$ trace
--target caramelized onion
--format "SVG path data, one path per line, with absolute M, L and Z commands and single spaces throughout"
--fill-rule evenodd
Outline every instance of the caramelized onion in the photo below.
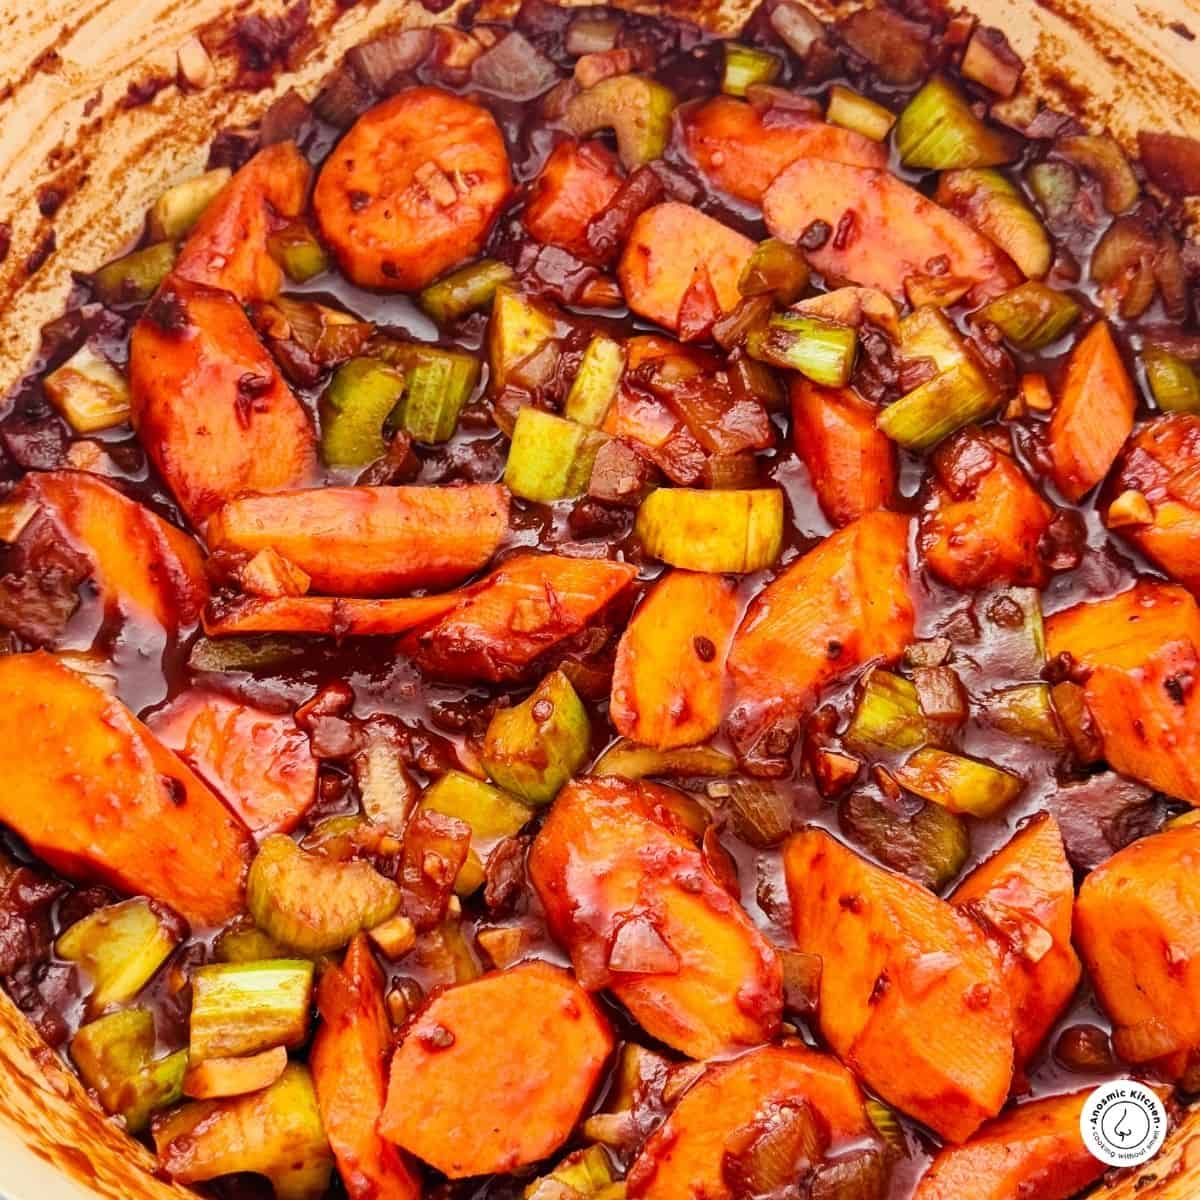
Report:
M 1094 176 L 1100 183 L 1104 205 L 1112 214 L 1124 213 L 1136 203 L 1140 192 L 1136 177 L 1120 147 L 1110 136 L 1080 135 L 1060 138 L 1054 146 L 1058 153 Z
M 472 67 L 472 77 L 474 82 L 501 96 L 518 101 L 529 101 L 548 91 L 559 79 L 557 68 L 520 33 L 513 31 L 476 59 Z
M 726 1137 L 721 1173 L 735 1196 L 764 1197 L 779 1195 L 819 1161 L 828 1142 L 828 1131 L 820 1114 L 804 1099 L 790 1099 L 765 1105 L 752 1122 L 733 1131 Z
M 881 1200 L 885 1193 L 888 1176 L 887 1164 L 881 1151 L 874 1148 L 866 1148 L 822 1165 L 812 1179 L 809 1200 Z
M 565 47 L 568 54 L 577 57 L 593 53 L 603 53 L 616 47 L 621 28 L 621 22 L 618 17 L 608 15 L 598 16 L 583 14 L 573 18 L 567 30 L 565 41 Z
M 806 58 L 813 46 L 825 39 L 825 26 L 804 5 L 793 0 L 779 0 L 770 10 L 768 17 L 771 28 L 798 58 Z
M 678 972 L 680 964 L 678 958 L 648 916 L 635 916 L 626 920 L 620 927 L 614 937 L 608 960 L 608 967 L 613 972 L 633 974 L 673 974 Z
M 1171 195 L 1180 197 L 1200 194 L 1200 140 L 1182 135 L 1141 131 L 1138 136 L 1141 161 L 1150 179 L 1164 191 Z
M 822 964 L 820 956 L 789 948 L 777 947 L 776 950 L 782 966 L 785 1011 L 807 1018 L 817 1012 Z
M 757 847 L 764 848 L 779 843 L 791 831 L 791 807 L 787 799 L 773 784 L 766 780 L 733 777 L 708 784 L 708 793 L 712 798 L 721 800 L 729 809 L 737 835 Z
M 856 52 L 873 65 L 884 82 L 897 85 L 908 85 L 916 82 L 925 74 L 927 67 L 926 57 L 930 36 L 930 27 L 910 20 L 890 8 L 881 6 L 860 10 L 841 20 L 838 27 L 844 41 Z
M 365 83 L 380 95 L 387 95 L 394 87 L 398 76 L 412 71 L 426 58 L 433 46 L 434 36 L 430 28 L 405 30 L 362 43 L 348 52 L 347 60 Z

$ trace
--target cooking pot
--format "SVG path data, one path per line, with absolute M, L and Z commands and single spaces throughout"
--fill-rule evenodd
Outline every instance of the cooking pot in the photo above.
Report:
M 303 39 L 257 91 L 234 85 L 238 67 L 232 49 L 219 49 L 222 27 L 248 7 L 237 0 L 62 0 L 46 5 L 0 0 L 6 37 L 0 57 L 0 283 L 0 395 L 35 364 L 40 327 L 63 311 L 74 272 L 95 269 L 138 235 L 146 209 L 167 186 L 202 169 L 215 130 L 250 123 L 291 86 L 311 98 L 323 77 L 353 44 L 387 29 L 453 20 L 462 0 L 435 17 L 414 0 L 365 0 L 346 8 L 335 0 L 310 0 L 310 38 Z M 1107 127 L 1131 149 L 1139 128 L 1200 134 L 1200 0 L 968 0 L 966 7 L 1003 30 L 1026 63 L 1025 83 L 1055 107 L 1072 112 L 1094 128 Z M 153 1157 L 104 1115 L 5 995 L 0 991 L 0 1199 L 8 1200 L 184 1200 L 194 1193 L 156 1178 Z M 1200 1196 L 1200 1109 L 1187 1117 L 1158 1159 L 1099 1195 L 1114 1200 L 1192 1200 Z M 626 6 L 689 18 L 719 32 L 736 31 L 755 7 L 756 0 L 665 0 Z M 509 15 L 504 0 L 484 0 L 481 18 Z M 808 0 L 821 16 L 854 6 Z M 264 0 L 263 12 L 279 12 L 278 0 Z M 215 53 L 197 53 L 201 38 Z

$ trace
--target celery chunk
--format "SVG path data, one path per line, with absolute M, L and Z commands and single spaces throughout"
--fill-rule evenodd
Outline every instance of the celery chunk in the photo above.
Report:
M 1193 367 L 1182 359 L 1164 350 L 1151 347 L 1142 351 L 1142 362 L 1153 397 L 1159 409 L 1168 412 L 1200 412 L 1200 379 Z
M 1050 268 L 1053 252 L 1049 236 L 1033 209 L 1027 204 L 1019 190 L 1000 172 L 985 168 L 946 171 L 941 175 L 935 197 L 937 202 L 950 209 L 1007 253 L 1027 277 L 1034 279 L 1044 277 Z
M 572 98 L 567 105 L 564 124 L 579 138 L 609 127 L 614 131 L 622 164 L 628 172 L 663 155 L 670 136 L 672 114 L 677 102 L 672 90 L 654 80 L 640 75 L 622 75 L 603 80 Z
M 852 373 L 858 346 L 857 329 L 819 318 L 790 314 L 775 314 L 765 326 L 752 330 L 747 339 L 747 350 L 752 356 L 775 366 L 796 370 L 818 383 L 830 387 L 846 386 Z
M 504 477 L 504 481 L 513 494 L 525 499 L 546 503 L 583 494 L 587 489 L 596 455 L 606 437 L 598 431 L 531 406 L 523 406 L 517 416 Z
M 192 975 L 193 1000 L 190 1021 L 189 1058 L 192 1066 L 208 1059 L 250 1055 L 275 1046 L 296 1047 L 307 1038 L 314 969 L 311 961 L 291 959 L 277 959 L 246 963 L 217 963 L 198 967 Z
M 561 1200 L 566 1195 L 579 1200 L 608 1200 L 608 1191 L 614 1183 L 612 1164 L 603 1148 L 598 1145 L 593 1145 L 567 1155 L 550 1172 L 527 1185 L 523 1194 L 525 1200 Z
M 938 892 L 957 875 L 965 864 L 970 850 L 969 834 L 964 819 L 936 803 L 925 803 L 916 813 L 909 816 L 864 790 L 855 790 L 840 802 L 838 814 L 839 824 L 846 835 L 887 866 Z
M 733 41 L 725 41 L 723 45 L 724 57 L 721 90 L 728 95 L 743 97 L 751 86 L 772 83 L 780 73 L 782 62 L 776 55 L 764 50 Z
M 849 129 L 879 143 L 885 140 L 896 120 L 895 114 L 885 107 L 864 96 L 840 85 L 834 85 L 831 90 L 825 118 L 829 123 Z
M 338 366 L 320 405 L 322 457 L 331 466 L 360 467 L 380 459 L 387 451 L 387 442 L 383 433 L 385 423 L 403 395 L 405 378 L 401 372 L 383 361 L 373 358 L 356 358 Z
M 1066 739 L 1056 714 L 1049 685 L 1044 683 L 1031 683 L 1005 689 L 994 694 L 986 701 L 986 715 L 991 724 L 1011 736 L 1035 742 L 1051 749 L 1064 749 Z
M 304 221 L 294 221 L 269 236 L 267 242 L 268 252 L 277 261 L 292 282 L 303 283 L 328 270 L 330 263 L 328 255 L 310 226 Z
M 625 367 L 626 357 L 625 350 L 621 343 L 603 335 L 594 335 L 589 343 L 567 396 L 564 407 L 564 415 L 569 419 L 589 427 L 599 427 L 603 422 L 616 396 Z
M 868 673 L 862 683 L 859 698 L 845 736 L 846 744 L 856 749 L 882 748 L 892 750 L 910 749 L 923 744 L 928 736 L 927 722 L 920 706 L 917 689 L 911 681 L 891 672 L 877 668 Z
M 73 356 L 45 378 L 43 388 L 46 396 L 76 433 L 86 434 L 110 428 L 128 421 L 131 413 L 130 389 L 125 378 L 108 360 L 85 343 Z
M 1021 779 L 1011 772 L 988 763 L 927 746 L 915 752 L 893 775 L 904 788 L 955 813 L 965 813 L 982 818 L 994 816 L 1008 806 L 1019 794 L 1023 786 Z
M 797 248 L 775 238 L 769 238 L 758 244 L 744 267 L 738 283 L 739 290 L 744 297 L 770 296 L 781 305 L 788 305 L 799 299 L 808 284 L 810 274 L 807 261 Z
M 408 434 L 417 442 L 435 444 L 447 441 L 455 432 L 463 406 L 470 398 L 478 384 L 482 370 L 480 361 L 472 354 L 423 344 L 378 341 L 372 345 L 373 354 L 402 369 L 405 377 L 404 398 L 391 415 L 390 423 Z
M 150 299 L 174 266 L 176 247 L 170 242 L 159 242 L 138 250 L 105 265 L 95 272 L 92 278 L 93 285 L 100 299 L 109 304 L 130 304 Z
M 979 315 L 997 326 L 1011 344 L 1024 351 L 1043 349 L 1066 333 L 1081 315 L 1081 308 L 1069 295 L 1036 281 L 1029 281 L 993 300 L 981 309 Z
M 532 355 L 555 337 L 557 325 L 551 315 L 509 285 L 502 285 L 495 290 L 488 330 L 488 348 L 490 371 L 490 385 L 493 391 L 500 391 L 507 382 L 510 374 L 518 364 Z
M 749 573 L 774 564 L 782 548 L 783 526 L 783 495 L 777 488 L 713 490 L 661 487 L 647 496 L 640 506 L 634 527 L 648 554 L 679 568 L 714 573 Z
M 166 190 L 153 205 L 149 217 L 150 235 L 155 242 L 180 240 L 192 231 L 211 202 L 232 178 L 230 168 L 222 167 L 198 175 Z
M 940 170 L 997 165 L 1013 161 L 1019 152 L 1017 140 L 987 126 L 973 111 L 967 101 L 952 83 L 940 76 L 929 80 L 910 101 L 900 115 L 895 128 L 897 150 L 905 166 Z
M 422 309 L 430 315 L 438 325 L 445 326 L 472 312 L 482 309 L 491 303 L 499 286 L 514 279 L 514 270 L 505 263 L 492 259 L 483 259 L 452 271 L 428 286 L 420 293 L 418 301 Z

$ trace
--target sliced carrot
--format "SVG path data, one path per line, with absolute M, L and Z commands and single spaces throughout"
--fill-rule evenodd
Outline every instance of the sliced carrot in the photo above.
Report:
M 437 993 L 409 1026 L 392 1062 L 386 1105 L 378 1127 L 381 1134 L 452 1178 L 508 1172 L 548 1156 L 568 1138 L 600 1081 L 614 1042 L 609 1024 L 588 994 L 563 970 L 541 962 L 528 962 Z
M 322 167 L 312 199 L 322 234 L 346 274 L 358 285 L 404 291 L 420 288 L 452 266 L 478 254 L 497 215 L 512 193 L 512 176 L 503 137 L 490 112 L 471 101 L 433 87 L 412 87 L 370 109 L 346 133 Z
M 1107 1166 L 1088 1151 L 1080 1131 L 1080 1118 L 1089 1090 L 1026 1102 L 982 1126 L 965 1144 L 944 1148 L 935 1158 L 913 1194 L 913 1200 L 1012 1200 L 1016 1197 L 1036 1196 L 1038 1200 L 1068 1200 L 1101 1177 Z
M 198 525 L 223 502 L 245 491 L 275 491 L 303 484 L 316 470 L 315 437 L 309 418 L 255 334 L 239 302 L 229 294 L 173 277 L 166 283 L 133 330 L 130 349 L 130 377 L 134 424 L 148 453 L 189 518 Z
M 772 747 L 779 741 L 793 741 L 801 722 L 811 713 L 824 686 L 874 658 L 884 663 L 896 659 L 913 637 L 915 615 L 907 562 L 909 518 L 880 510 L 865 515 L 836 533 L 794 563 L 753 600 L 736 635 L 727 661 L 733 695 L 727 723 L 742 756 L 780 758 Z
M 605 209 L 621 186 L 622 178 L 616 156 L 600 141 L 577 142 L 568 140 L 557 145 L 531 186 L 529 200 L 521 217 L 526 230 L 538 241 L 563 248 L 584 261 L 595 261 L 598 257 L 587 241 L 586 232 L 589 222 Z
M 612 778 L 589 777 L 572 782 L 560 792 L 530 853 L 528 869 L 556 938 L 568 948 L 579 980 L 591 990 L 607 986 L 650 1035 L 695 1059 L 705 1058 L 768 1040 L 778 1031 L 782 1004 L 782 970 L 774 950 L 709 869 L 693 832 L 682 825 L 675 807 L 681 796 L 662 786 Z
M 181 759 L 165 747 L 119 702 L 43 652 L 0 657 L 0 773 L 6 782 L 0 801 L 0 820 L 18 833 L 40 857 L 69 878 L 98 880 L 128 894 L 143 894 L 167 904 L 191 922 L 204 927 L 220 923 L 243 911 L 243 881 L 253 846 L 248 831 Z
M 1089 673 L 1084 686 L 1084 700 L 1102 739 L 1104 756 L 1116 770 L 1200 806 L 1200 700 L 1192 681 L 1200 676 L 1200 608 L 1188 591 L 1172 585 L 1147 581 L 1106 600 L 1080 604 L 1051 616 L 1046 623 L 1047 649 L 1052 658 L 1065 652 Z
M 678 331 L 681 304 L 700 273 L 704 272 L 722 313 L 733 308 L 741 298 L 737 283 L 755 245 L 750 239 L 692 207 L 678 202 L 665 202 L 644 211 L 633 224 L 616 271 L 628 305 L 636 313 L 672 331 Z
M 930 275 L 964 282 L 973 302 L 1004 292 L 1022 280 L 1020 273 L 1003 252 L 959 219 L 886 171 L 812 159 L 800 159 L 784 170 L 771 185 L 763 199 L 764 215 L 770 234 L 794 245 L 814 222 L 824 222 L 831 234 L 820 248 L 806 252 L 813 266 L 830 280 L 877 288 L 901 302 L 905 297 L 905 282 L 909 277 Z
M 271 233 L 301 213 L 306 199 L 311 167 L 293 142 L 282 142 L 264 148 L 239 170 L 209 205 L 181 249 L 173 270 L 178 277 L 229 291 L 244 304 L 269 300 L 279 293 L 283 279 L 282 270 L 268 251 L 267 240 Z
M 895 444 L 874 424 L 878 410 L 849 388 L 825 388 L 795 374 L 790 385 L 795 449 L 806 465 L 823 514 L 838 528 L 869 512 L 888 507 L 895 499 L 897 475 Z
M 999 964 L 979 928 L 962 913 L 906 877 L 874 866 L 821 830 L 811 828 L 795 836 L 785 847 L 785 864 L 797 947 L 822 958 L 818 1016 L 820 1031 L 838 1057 L 883 1098 L 952 1141 L 962 1141 L 1003 1106 L 1012 1079 L 1014 1017 Z
M 977 921 L 999 955 L 1015 1018 L 1015 1052 L 1018 1065 L 1028 1061 L 1074 993 L 1082 969 L 1071 943 L 1074 880 L 1057 823 L 1049 813 L 1041 813 L 1018 831 L 1010 841 L 963 880 L 950 900 Z
M 611 693 L 610 716 L 619 733 L 643 744 L 667 748 L 703 742 L 719 731 L 725 662 L 739 612 L 734 583 L 720 576 L 671 570 L 654 587 L 637 610 L 618 643 Z
M 427 597 L 381 599 L 304 596 L 263 599 L 248 597 L 214 603 L 204 614 L 204 633 L 213 637 L 262 633 L 298 633 L 339 637 L 400 635 L 436 620 L 460 605 L 465 597 L 461 590 Z
M 391 1046 L 391 1033 L 384 1002 L 384 980 L 362 933 L 351 942 L 341 965 L 331 964 L 322 972 L 317 998 L 320 1021 L 312 1045 L 310 1064 L 321 1118 L 350 1200 L 421 1200 L 421 1181 L 395 1146 L 383 1140 L 375 1128 L 385 1105 L 386 1065 Z
M 526 553 L 509 559 L 483 580 L 460 605 L 427 630 L 410 635 L 404 646 L 421 668 L 437 676 L 458 679 L 496 681 L 520 677 L 545 653 L 587 628 L 629 587 L 637 572 L 631 564 L 548 554 Z
M 1136 398 L 1131 380 L 1106 321 L 1097 321 L 1071 352 L 1063 388 L 1048 426 L 1048 444 L 1056 485 L 1069 500 L 1077 501 L 1106 475 L 1132 430 Z
M 940 445 L 933 457 L 933 470 L 929 475 L 917 542 L 927 566 L 939 579 L 964 591 L 1001 583 L 1043 587 L 1050 574 L 1039 548 L 1053 518 L 1053 509 L 1040 495 L 1015 459 L 970 427 Z
M 193 539 L 95 476 L 84 472 L 63 471 L 28 475 L 11 494 L 12 501 L 35 503 L 52 523 L 58 535 L 76 551 L 91 560 L 93 581 L 107 614 L 152 620 L 170 632 L 196 623 L 208 595 L 202 555 Z
M 1114 1040 L 1122 1058 L 1135 1063 L 1151 1063 L 1170 1079 L 1181 1074 L 1200 1045 L 1200 825 L 1187 825 L 1142 838 L 1120 851 L 1089 874 L 1080 889 L 1075 911 L 1075 938 L 1093 985 L 1115 1027 Z
M 680 118 L 685 148 L 690 157 L 715 186 L 740 199 L 759 205 L 767 189 L 780 172 L 800 158 L 837 162 L 865 168 L 885 169 L 888 161 L 887 147 L 853 131 L 816 120 L 810 122 L 767 124 L 762 113 L 747 102 L 726 96 L 717 96 L 698 106 L 685 110 Z
M 831 1154 L 850 1141 L 860 1142 L 875 1134 L 865 1111 L 863 1096 L 853 1076 L 833 1058 L 794 1043 L 757 1049 L 731 1062 L 712 1064 L 684 1095 L 666 1122 L 649 1138 L 627 1177 L 629 1200 L 680 1200 L 684 1197 L 702 1197 L 706 1200 L 735 1200 L 723 1170 L 723 1161 L 738 1132 L 775 1107 L 801 1101 L 809 1105 L 828 1135 Z
M 332 487 L 233 500 L 213 515 L 205 535 L 211 549 L 233 549 L 253 553 L 270 547 L 309 575 L 314 589 L 342 596 L 378 596 L 411 589 L 443 587 L 457 582 L 487 564 L 508 529 L 509 498 L 505 489 L 492 483 L 453 487 Z
M 275 714 L 212 692 L 195 690 L 185 692 L 147 719 L 150 730 L 215 790 L 255 835 L 289 831 L 298 824 L 316 799 L 317 764 L 307 737 L 290 714 Z

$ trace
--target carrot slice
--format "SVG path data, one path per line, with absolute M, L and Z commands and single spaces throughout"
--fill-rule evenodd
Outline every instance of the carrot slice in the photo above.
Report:
M 1046 623 L 1047 648 L 1051 658 L 1065 652 L 1089 673 L 1084 686 L 1085 702 L 1100 734 L 1105 758 L 1116 770 L 1200 806 L 1200 698 L 1191 682 L 1200 675 L 1200 609 L 1192 595 L 1178 586 L 1146 581 L 1108 600 L 1080 604 L 1051 616 Z
M 187 691 L 148 718 L 148 728 L 167 746 L 173 750 L 217 792 L 255 835 L 288 831 L 295 827 L 316 799 L 317 764 L 307 738 L 290 715 L 272 713 L 209 691 Z
M 637 573 L 632 564 L 547 554 L 527 553 L 507 560 L 476 587 L 467 599 L 436 624 L 406 639 L 405 649 L 423 669 L 442 678 L 497 681 L 520 677 L 546 652 L 590 626 L 627 589 Z
M 273 231 L 301 213 L 308 190 L 310 166 L 293 142 L 282 142 L 264 148 L 242 167 L 211 202 L 180 250 L 174 269 L 175 276 L 228 291 L 244 303 L 270 300 L 279 293 L 283 279 L 282 270 L 268 251 L 267 238 Z
M 911 880 L 871 864 L 821 830 L 808 829 L 792 838 L 783 853 L 797 947 L 822 958 L 818 1016 L 821 1033 L 841 1060 L 882 1097 L 952 1141 L 962 1141 L 1004 1105 L 1013 1073 L 1013 1013 L 999 965 L 980 929 L 962 913 Z
M 800 558 L 753 600 L 736 635 L 727 661 L 733 694 L 728 720 L 729 729 L 742 756 L 765 760 L 786 757 L 801 722 L 809 716 L 824 685 L 872 659 L 894 661 L 912 639 L 915 619 L 907 561 L 908 517 L 877 510 L 858 519 Z
M 601 1078 L 614 1043 L 609 1024 L 587 993 L 563 970 L 541 962 L 530 962 L 448 989 L 435 996 L 413 1021 L 393 1059 L 386 1105 L 378 1127 L 381 1134 L 453 1178 L 506 1172 L 548 1156 L 568 1138 Z
M 196 925 L 211 926 L 227 920 L 243 910 L 243 881 L 253 846 L 248 831 L 181 759 L 163 745 L 122 704 L 43 652 L 0 657 L 0 772 L 5 780 L 0 806 L 0 820 L 17 832 L 37 855 L 67 877 L 98 880 L 128 894 L 143 894 L 167 904 Z
M 226 548 L 254 553 L 270 547 L 307 573 L 315 589 L 345 596 L 378 596 L 419 587 L 443 587 L 458 582 L 487 563 L 508 529 L 509 494 L 497 484 L 478 484 L 459 487 L 333 487 L 238 499 L 227 504 L 211 517 L 206 534 L 210 549 Z
M 367 111 L 339 142 L 320 172 L 312 200 L 321 231 L 344 271 L 358 285 L 395 290 L 416 290 L 459 262 L 480 253 L 493 222 L 513 190 L 511 171 L 503 137 L 490 112 L 469 100 L 430 86 L 406 90 Z
M 955 588 L 966 590 L 1002 583 L 1043 587 L 1050 573 L 1040 553 L 1041 542 L 1050 527 L 1054 509 L 1041 497 L 1016 460 L 973 429 L 965 429 L 941 445 L 933 455 L 933 469 L 928 478 L 918 544 L 926 564 L 935 575 Z
M 737 283 L 755 245 L 751 240 L 687 204 L 668 202 L 647 209 L 635 220 L 616 271 L 627 302 L 634 312 L 673 331 L 678 331 L 681 305 L 695 282 L 705 278 L 720 309 L 714 316 L 733 308 L 741 298 Z
M 321 1020 L 313 1041 L 310 1063 L 321 1118 L 350 1200 L 421 1200 L 421 1181 L 398 1150 L 379 1136 L 376 1126 L 385 1104 L 386 1060 L 391 1048 L 391 1033 L 384 1002 L 384 981 L 363 934 L 351 941 L 341 965 L 331 964 L 322 972 L 317 998 Z
M 1066 498 L 1076 502 L 1101 480 L 1108 471 L 1132 430 L 1136 399 L 1132 383 L 1107 323 L 1099 320 L 1072 350 L 1062 391 L 1048 426 L 1048 445 L 1056 483 Z
M 666 787 L 614 778 L 584 778 L 567 785 L 559 794 L 529 856 L 528 869 L 556 938 L 569 949 L 578 978 L 588 989 L 609 988 L 650 1035 L 698 1060 L 768 1040 L 778 1031 L 782 1004 L 782 976 L 778 957 L 741 908 L 712 874 L 692 832 L 682 825 L 676 808 L 682 797 Z
M 806 252 L 812 265 L 828 279 L 877 288 L 901 302 L 905 297 L 905 282 L 909 277 L 930 275 L 961 280 L 970 291 L 972 303 L 1008 290 L 1021 280 L 1020 272 L 1002 251 L 959 219 L 886 171 L 812 159 L 799 159 L 781 173 L 765 193 L 762 210 L 771 235 L 794 244 L 815 221 L 824 222 L 832 233 L 820 248 Z
M 725 661 L 739 613 L 734 582 L 719 576 L 672 570 L 657 583 L 634 614 L 618 645 L 611 692 L 610 716 L 618 732 L 641 743 L 667 749 L 705 741 L 719 730 Z
M 950 900 L 978 922 L 999 955 L 1015 1018 L 1015 1052 L 1018 1065 L 1028 1061 L 1070 999 L 1080 978 L 1081 967 L 1071 943 L 1074 880 L 1057 823 L 1049 813 L 1041 813 L 1017 832 L 1009 842 L 962 881 Z
M 455 591 L 427 597 L 380 599 L 304 596 L 263 599 L 245 597 L 213 603 L 204 614 L 204 631 L 213 637 L 259 633 L 297 633 L 340 637 L 399 635 L 436 620 L 461 605 L 465 592 Z
M 13 502 L 36 504 L 52 524 L 58 537 L 91 561 L 93 582 L 107 615 L 152 620 L 171 633 L 196 622 L 209 593 L 200 549 L 189 536 L 93 475 L 82 472 L 62 471 L 28 475 L 9 496 Z
M 895 444 L 874 424 L 878 410 L 849 388 L 825 388 L 795 374 L 790 385 L 795 449 L 806 465 L 822 511 L 833 525 L 841 527 L 869 512 L 888 507 L 894 501 L 897 476 Z
M 133 330 L 130 349 L 130 378 L 134 424 L 148 453 L 191 521 L 199 524 L 224 501 L 244 491 L 275 491 L 301 484 L 316 470 L 316 443 L 310 420 L 255 334 L 239 302 L 232 295 L 178 278 L 169 279 Z
M 764 194 L 778 174 L 798 159 L 815 159 L 884 170 L 888 160 L 886 147 L 854 131 L 815 120 L 793 124 L 765 124 L 764 114 L 745 101 L 718 95 L 699 106 L 685 110 L 680 116 L 684 145 L 689 156 L 714 185 L 737 198 L 760 205 Z
M 683 1197 L 703 1197 L 707 1200 L 733 1200 L 734 1195 L 723 1173 L 723 1160 L 736 1134 L 776 1106 L 805 1101 L 828 1131 L 831 1152 L 836 1153 L 840 1142 L 859 1141 L 873 1135 L 861 1092 L 853 1076 L 833 1058 L 796 1044 L 762 1047 L 733 1061 L 711 1065 L 684 1095 L 666 1122 L 649 1139 L 628 1173 L 629 1200 L 678 1200 Z
M 1139 839 L 1093 870 L 1081 885 L 1075 911 L 1075 939 L 1096 991 L 1115 1026 L 1114 1041 L 1122 1057 L 1134 1063 L 1154 1063 L 1156 1069 L 1171 1079 L 1181 1074 L 1200 1045 L 1200 826 L 1187 825 Z
M 965 1144 L 944 1148 L 935 1158 L 914 1193 L 913 1200 L 959 1200 L 970 1195 L 971 1200 L 1011 1200 L 1019 1196 L 1035 1196 L 1040 1200 L 1067 1200 L 1101 1177 L 1107 1166 L 1089 1152 L 1083 1141 L 1079 1126 L 1082 1109 L 1091 1089 L 1024 1103 L 981 1127 Z
M 530 235 L 540 242 L 561 247 L 584 261 L 605 261 L 588 244 L 586 233 L 589 222 L 606 208 L 621 186 L 622 180 L 617 158 L 603 143 L 596 141 L 564 141 L 557 145 L 531 187 L 530 196 L 522 217 L 523 224 Z

